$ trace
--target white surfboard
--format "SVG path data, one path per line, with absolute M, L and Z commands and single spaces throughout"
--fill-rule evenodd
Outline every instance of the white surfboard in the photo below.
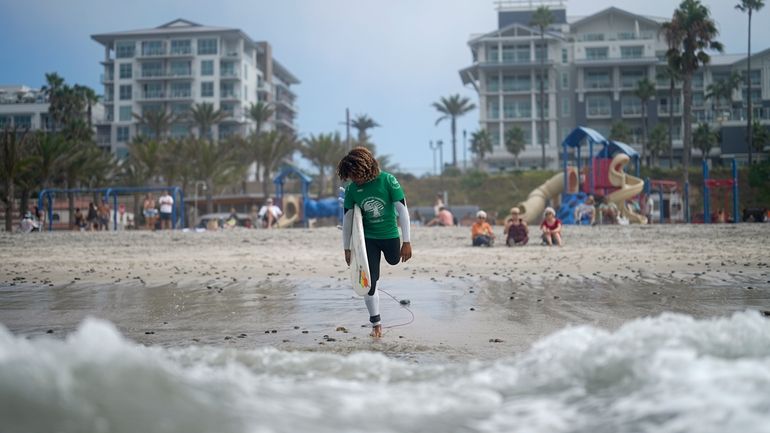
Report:
M 353 214 L 353 220 L 351 240 L 351 260 L 350 264 L 351 278 L 351 282 L 354 290 L 358 295 L 363 296 L 367 294 L 371 288 L 371 279 L 364 236 L 363 224 L 361 211 L 358 205 L 354 205 Z

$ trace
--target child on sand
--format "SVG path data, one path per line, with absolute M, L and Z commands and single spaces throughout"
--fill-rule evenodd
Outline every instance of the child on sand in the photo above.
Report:
M 477 221 L 471 226 L 472 240 L 472 246 L 484 246 L 491 247 L 494 243 L 495 235 L 490 225 L 486 220 L 487 216 L 486 211 L 480 210 L 477 213 Z
M 510 209 L 511 215 L 506 221 L 504 231 L 504 235 L 506 235 L 506 245 L 509 246 L 516 246 L 514 245 L 522 246 L 526 245 L 528 241 L 528 230 L 527 223 L 520 218 L 520 211 L 517 206 Z
M 371 152 L 363 147 L 355 147 L 338 163 L 337 174 L 343 181 L 347 180 L 351 181 L 346 188 L 344 200 L 343 237 L 343 245 L 346 264 L 350 265 L 351 257 L 350 247 L 352 232 L 354 204 L 361 208 L 365 242 L 371 278 L 371 289 L 364 298 L 370 317 L 373 337 L 382 337 L 381 319 L 379 311 L 379 297 L 376 287 L 379 277 L 380 259 L 382 254 L 391 266 L 409 260 L 412 255 L 410 240 L 410 220 L 403 190 L 398 181 L 392 174 L 380 171 L 378 163 Z M 403 243 L 399 237 L 399 226 Z
M 551 207 L 547 207 L 544 213 L 545 217 L 540 226 L 542 233 L 543 242 L 549 246 L 555 245 L 562 246 L 561 230 L 562 226 L 560 219 L 556 218 L 554 209 Z

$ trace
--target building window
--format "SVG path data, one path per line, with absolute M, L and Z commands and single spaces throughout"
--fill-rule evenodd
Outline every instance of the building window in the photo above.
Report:
M 161 62 L 148 62 L 142 64 L 142 77 L 160 77 L 164 76 L 163 65 Z
M 182 55 L 191 54 L 192 52 L 191 44 L 191 40 L 171 40 L 171 49 L 170 54 L 175 55 Z
M 178 117 L 187 115 L 191 108 L 190 104 L 177 103 L 175 104 L 171 104 L 171 113 L 174 115 Z
M 542 82 L 544 90 L 548 90 L 549 88 L 549 77 L 547 73 L 546 72 L 546 76 L 542 76 L 543 80 Z M 536 74 L 535 77 L 535 83 L 536 87 L 539 91 L 540 88 L 541 82 L 541 74 Z
M 119 88 L 119 96 L 120 100 L 131 100 L 132 98 L 132 86 L 130 85 L 121 85 Z
M 130 58 L 134 57 L 135 49 L 135 41 L 121 41 L 116 43 L 116 58 Z
M 621 47 L 621 58 L 626 59 L 637 59 L 643 57 L 643 46 L 631 46 L 629 47 Z
M 487 76 L 486 79 L 486 87 L 488 92 L 498 92 L 500 89 L 498 76 L 494 75 L 496 76 Z
M 144 41 L 141 43 L 142 49 L 142 56 L 156 56 L 165 55 L 165 46 L 163 41 Z
M 563 90 L 569 90 L 570 85 L 569 82 L 569 73 L 568 71 L 564 71 L 562 72 L 561 73 L 561 85 Z
M 204 76 L 210 76 L 214 75 L 214 62 L 211 60 L 205 60 L 201 61 L 201 75 Z
M 750 74 L 751 86 L 761 86 L 761 71 L 757 69 L 752 69 Z M 747 84 L 746 76 L 746 72 L 742 70 L 741 74 L 742 80 L 741 84 L 745 87 Z
M 192 75 L 191 63 L 188 61 L 172 61 L 170 64 L 170 76 L 176 76 L 187 77 Z
M 171 83 L 170 89 L 171 95 L 170 93 L 171 98 L 189 98 L 192 96 L 191 87 L 191 83 L 187 82 L 186 83 Z
M 622 116 L 637 116 L 641 115 L 642 109 L 642 105 L 640 99 L 634 96 L 624 96 L 621 100 L 621 112 Z
M 14 116 L 14 126 L 15 126 L 21 129 L 30 129 L 32 126 L 32 116 L 28 115 L 16 115 L 18 116 Z
M 234 83 L 230 82 L 230 83 L 221 82 L 223 83 L 220 83 L 220 97 L 223 98 L 232 98 L 237 96 L 237 94 L 235 90 Z
M 608 51 L 609 51 L 608 47 L 595 47 L 591 48 L 586 48 L 586 60 L 604 60 L 608 59 Z
M 231 62 L 221 62 L 220 65 L 220 75 L 223 77 L 236 77 L 237 75 L 237 71 L 235 65 L 235 63 Z
M 633 89 L 637 87 L 639 82 L 645 78 L 645 72 L 641 70 L 625 70 L 621 72 L 621 87 L 628 89 Z
M 617 35 L 618 40 L 632 40 L 637 39 L 636 34 L 633 32 L 618 32 Z
M 658 106 L 658 110 L 659 114 L 664 115 L 669 115 L 669 100 L 668 96 L 661 96 L 658 101 L 659 101 Z M 674 97 L 673 104 L 673 114 L 677 115 L 681 114 L 681 97 L 678 95 Z
M 201 97 L 213 97 L 214 95 L 214 87 L 213 82 L 202 82 L 201 85 Z
M 561 100 L 562 101 L 561 108 L 561 115 L 566 117 L 570 116 L 571 108 L 570 97 L 568 96 L 563 96 Z
M 529 74 L 519 74 L 517 75 L 507 75 L 503 76 L 503 90 L 508 92 L 515 91 L 530 91 L 532 87 L 531 82 L 531 78 Z
M 507 119 L 528 119 L 532 117 L 531 106 L 531 100 L 529 99 L 506 99 L 504 102 L 504 117 Z
M 489 62 L 496 63 L 499 61 L 498 58 L 499 50 L 498 52 L 498 48 L 495 44 L 494 46 L 488 46 L 486 52 L 486 60 Z
M 248 66 L 249 65 L 245 64 L 243 66 L 243 77 L 244 79 L 248 79 Z
M 499 119 L 499 107 L 497 102 L 497 98 L 494 98 L 494 101 L 488 101 L 487 106 L 487 118 L 490 119 Z
M 587 33 L 583 35 L 582 40 L 585 41 L 603 41 L 604 39 L 604 34 L 600 33 Z
M 132 64 L 130 63 L 121 63 L 119 66 L 119 78 L 122 79 L 131 79 L 132 77 Z
M 587 115 L 590 117 L 594 117 L 611 116 L 611 102 L 609 96 L 602 96 L 595 95 L 586 97 Z
M 548 49 L 547 44 L 545 45 L 539 44 L 535 44 L 535 60 L 539 62 L 542 60 L 548 60 L 549 56 L 548 55 Z
M 8 116 L 0 116 L 0 129 L 3 129 L 10 125 L 10 117 Z
M 120 106 L 119 111 L 119 121 L 124 122 L 128 122 L 132 120 L 132 106 Z
M 162 83 L 148 83 L 143 85 L 143 95 L 144 99 L 160 99 L 165 97 L 164 92 L 163 86 L 164 87 Z
M 612 84 L 609 71 L 586 71 L 585 76 L 585 87 L 589 89 L 603 89 L 610 88 Z
M 567 64 L 568 62 L 568 50 L 565 48 L 563 48 L 562 51 L 562 62 L 563 64 Z
M 129 127 L 125 126 L 123 127 L 117 127 L 116 131 L 117 133 L 117 142 L 128 142 L 130 138 L 129 129 Z
M 201 55 L 213 54 L 217 54 L 218 50 L 217 51 L 218 42 L 216 38 L 212 38 L 208 39 L 198 39 L 197 44 L 198 42 L 198 54 Z

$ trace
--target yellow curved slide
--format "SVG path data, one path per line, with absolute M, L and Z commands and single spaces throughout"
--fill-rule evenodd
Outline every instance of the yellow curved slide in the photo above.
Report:
M 609 181 L 613 186 L 621 188 L 607 196 L 607 200 L 615 204 L 619 210 L 621 215 L 627 218 L 629 222 L 643 224 L 647 223 L 646 217 L 633 211 L 626 205 L 626 201 L 640 194 L 643 190 L 645 182 L 641 179 L 630 175 L 622 171 L 623 167 L 629 163 L 629 156 L 621 152 L 612 159 L 609 171 Z
M 520 210 L 521 218 L 529 224 L 539 221 L 545 208 L 545 206 L 549 199 L 562 193 L 564 186 L 564 174 L 560 173 L 555 175 L 530 193 L 525 201 L 519 203 L 517 206 Z

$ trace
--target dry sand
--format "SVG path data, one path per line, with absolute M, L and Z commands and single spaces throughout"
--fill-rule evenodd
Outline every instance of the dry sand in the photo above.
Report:
M 524 350 L 538 339 L 566 326 L 587 324 L 612 329 L 629 320 L 670 311 L 701 317 L 720 316 L 747 309 L 770 310 L 770 224 L 565 227 L 565 247 L 542 248 L 534 239 L 528 247 L 471 248 L 468 228 L 413 228 L 413 259 L 392 268 L 383 261 L 379 287 L 401 300 L 408 299 L 413 316 L 396 301 L 381 293 L 381 308 L 385 326 L 406 324 L 388 329 L 380 341 L 369 338 L 364 302 L 351 291 L 338 229 L 240 230 L 221 232 L 135 232 L 0 234 L 0 323 L 18 335 L 68 334 L 88 315 L 113 321 L 126 337 L 144 344 L 174 347 L 195 344 L 218 345 L 246 349 L 270 345 L 281 349 L 347 352 L 371 350 L 414 361 L 494 359 Z

